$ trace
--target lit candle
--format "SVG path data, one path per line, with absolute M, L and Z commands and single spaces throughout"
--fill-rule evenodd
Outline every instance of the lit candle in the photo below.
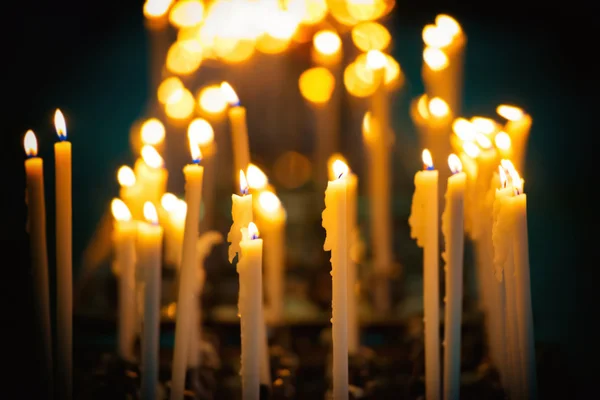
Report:
M 373 263 L 376 280 L 376 286 L 374 302 L 376 310 L 383 315 L 391 308 L 389 281 L 393 262 L 392 245 L 393 232 L 391 227 L 390 182 L 390 160 L 389 145 L 382 135 L 382 124 L 375 118 L 373 113 L 366 113 L 363 120 L 362 129 L 363 139 L 367 147 L 369 164 L 368 184 L 370 212 L 371 243 L 373 255 Z
M 161 199 L 161 206 L 166 212 L 166 218 L 163 224 L 165 240 L 164 249 L 164 253 L 165 264 L 175 267 L 177 270 L 181 266 L 182 250 L 184 238 L 185 223 L 187 212 L 187 203 L 179 199 L 171 193 L 165 193 Z
M 347 303 L 348 299 L 347 288 L 347 269 L 349 253 L 348 242 L 347 207 L 348 166 L 340 160 L 336 160 L 333 165 L 336 180 L 329 181 L 325 194 L 325 208 L 322 215 L 322 224 L 326 231 L 326 237 L 324 245 L 324 251 L 331 251 L 332 277 L 332 334 L 333 356 L 333 400 L 339 400 L 348 399 L 348 336 Z
M 261 347 L 261 328 L 264 324 L 262 310 L 262 260 L 263 240 L 258 238 L 258 230 L 255 224 L 250 222 L 247 228 L 243 228 L 240 245 L 241 257 L 237 265 L 240 286 L 239 293 L 239 312 L 241 320 L 241 362 L 242 396 L 244 400 L 259 400 Z
M 266 311 L 266 315 L 268 320 L 276 324 L 281 324 L 284 318 L 285 292 L 285 231 L 286 213 L 279 199 L 274 193 L 267 191 L 263 191 L 258 197 L 258 222 L 264 241 L 266 285 L 266 295 L 268 307 Z
M 141 158 L 136 161 L 134 168 L 135 175 L 137 179 L 137 183 L 141 185 L 141 193 L 142 201 L 150 201 L 158 204 L 162 196 L 165 192 L 166 188 L 168 173 L 164 166 L 164 160 L 152 145 L 144 145 L 141 151 Z
M 246 171 L 250 160 L 250 156 L 246 118 L 246 109 L 240 105 L 239 98 L 231 86 L 226 82 L 222 82 L 221 87 L 223 94 L 230 106 L 228 113 L 231 129 L 234 160 L 234 171 Z
M 460 396 L 461 325 L 462 317 L 463 283 L 464 226 L 464 199 L 466 184 L 466 173 L 462 171 L 462 167 L 459 157 L 452 153 L 447 160 L 453 175 L 449 177 L 446 194 L 446 203 L 442 219 L 442 232 L 444 236 L 445 250 L 443 257 L 445 264 L 446 279 L 445 284 L 445 307 L 444 370 L 444 399 L 451 400 L 458 400 Z
M 150 202 L 145 202 L 144 207 L 144 215 L 147 222 L 141 222 L 138 226 L 137 246 L 138 268 L 142 283 L 143 303 L 143 313 L 141 349 L 142 358 L 141 371 L 142 375 L 141 394 L 141 399 L 156 399 L 158 395 L 157 390 L 159 366 L 159 342 L 160 320 L 161 260 L 163 229 L 158 223 L 158 216 L 155 206 Z
M 524 170 L 525 166 L 526 151 L 529 134 L 531 128 L 532 122 L 531 116 L 518 107 L 506 105 L 499 105 L 496 112 L 507 120 L 504 130 L 510 137 L 512 145 L 512 160 L 517 170 Z
M 133 221 L 131 213 L 124 202 L 119 199 L 113 199 L 111 206 L 112 213 L 115 220 L 113 235 L 114 251 L 115 260 L 119 273 L 119 324 L 118 353 L 125 360 L 131 362 L 135 361 L 134 347 L 136 332 L 136 324 L 137 318 L 136 314 L 135 281 L 136 251 L 135 246 L 137 230 L 137 222 Z
M 40 368 L 41 377 L 47 380 L 49 397 L 52 392 L 52 378 L 53 374 L 52 363 L 52 352 L 48 272 L 45 201 L 44 196 L 43 161 L 38 155 L 38 148 L 37 141 L 34 132 L 30 130 L 25 134 L 24 143 L 25 152 L 28 158 L 25 162 L 27 185 L 26 199 L 28 211 L 28 222 L 27 226 L 30 238 L 30 252 L 35 290 L 35 309 L 40 337 L 39 352 L 42 356 Z
M 145 18 L 145 24 L 149 31 L 150 35 L 151 51 L 150 50 L 151 58 L 151 88 L 154 89 L 158 87 L 160 81 L 165 58 L 168 46 L 168 37 L 167 32 L 168 24 L 167 13 L 173 1 L 174 0 L 146 0 L 143 7 L 143 11 Z
M 121 166 L 117 173 L 117 178 L 120 188 L 119 196 L 125 203 L 128 207 L 134 219 L 141 220 L 143 219 L 143 200 L 141 194 L 141 185 L 137 182 L 135 172 L 128 166 Z
M 240 249 L 239 244 L 241 240 L 241 231 L 242 227 L 246 227 L 249 223 L 253 221 L 253 212 L 252 195 L 248 194 L 249 188 L 243 170 L 239 170 L 239 179 L 241 196 L 234 194 L 232 196 L 232 225 L 227 236 L 227 241 L 230 243 L 229 248 L 229 262 L 232 263 L 236 255 L 239 255 Z
M 185 199 L 187 206 L 180 273 L 179 278 L 179 289 L 176 320 L 175 345 L 173 360 L 173 372 L 171 392 L 171 400 L 178 400 L 183 398 L 184 386 L 190 339 L 190 334 L 192 330 L 191 321 L 194 310 L 195 304 L 198 261 L 197 256 L 197 245 L 199 234 L 200 209 L 202 194 L 202 186 L 204 169 L 199 164 L 201 157 L 200 149 L 197 143 L 190 140 L 190 147 L 193 163 L 185 166 L 183 170 L 185 178 Z
M 411 237 L 416 239 L 418 246 L 423 248 L 424 254 L 423 258 L 424 278 L 424 313 L 425 335 L 425 376 L 426 396 L 428 400 L 440 399 L 440 380 L 439 305 L 439 240 L 438 211 L 438 171 L 434 169 L 431 155 L 428 150 L 424 150 L 422 156 L 425 170 L 415 173 L 415 191 L 413 197 L 409 223 L 411 227 Z
M 55 128 L 60 141 L 54 144 L 55 158 L 56 231 L 57 305 L 56 313 L 57 333 L 57 382 L 57 391 L 59 398 L 70 399 L 72 395 L 72 299 L 73 292 L 72 273 L 72 179 L 71 143 L 67 139 L 67 133 L 65 120 L 61 111 L 57 108 L 54 118 Z

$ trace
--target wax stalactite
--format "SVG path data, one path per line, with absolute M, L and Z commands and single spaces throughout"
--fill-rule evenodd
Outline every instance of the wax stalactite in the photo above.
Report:
M 240 105 L 240 100 L 236 93 L 229 83 L 223 82 L 221 85 L 221 90 L 230 107 L 228 112 L 231 129 L 233 147 L 234 163 L 234 171 L 246 171 L 250 160 L 250 154 L 248 140 L 248 132 L 246 118 L 246 109 Z M 236 174 L 236 180 L 239 178 Z

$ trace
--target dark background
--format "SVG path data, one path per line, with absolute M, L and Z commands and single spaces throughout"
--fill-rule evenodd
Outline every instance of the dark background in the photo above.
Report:
M 511 102 L 521 105 L 533 115 L 534 123 L 529 143 L 528 166 L 524 174 L 528 193 L 533 295 L 537 340 L 558 344 L 568 356 L 568 368 L 580 390 L 593 381 L 587 378 L 599 361 L 591 356 L 597 341 L 594 329 L 597 324 L 595 269 L 599 266 L 592 251 L 596 242 L 597 180 L 594 165 L 598 131 L 599 75 L 596 58 L 598 36 L 593 15 L 595 8 L 584 3 L 566 2 L 556 5 L 514 0 L 494 3 L 488 2 L 398 1 L 389 26 L 409 39 L 406 44 L 395 41 L 395 53 L 409 79 L 419 81 L 421 28 L 443 11 L 457 18 L 469 37 L 466 63 L 465 114 L 491 114 L 498 103 Z M 131 161 L 127 133 L 132 122 L 144 113 L 147 95 L 147 38 L 144 30 L 141 1 L 90 2 L 59 0 L 11 3 L 3 9 L 0 96 L 4 97 L 0 122 L 2 159 L 0 226 L 3 292 L 7 297 L 2 331 L 9 335 L 3 344 L 16 354 L 4 360 L 14 364 L 13 373 L 23 383 L 33 350 L 29 340 L 33 333 L 26 317 L 31 312 L 29 300 L 27 247 L 22 136 L 29 127 L 40 133 L 41 157 L 52 160 L 52 117 L 55 107 L 61 107 L 69 119 L 70 132 L 106 132 L 99 135 L 75 138 L 74 182 L 86 182 L 82 201 L 75 204 L 75 214 L 99 209 L 107 200 L 99 195 L 115 185 L 105 179 L 120 163 L 107 160 Z M 76 226 L 74 246 L 80 249 L 93 228 Z M 422 90 L 417 82 L 410 93 L 414 97 Z M 417 49 L 406 54 L 402 49 Z

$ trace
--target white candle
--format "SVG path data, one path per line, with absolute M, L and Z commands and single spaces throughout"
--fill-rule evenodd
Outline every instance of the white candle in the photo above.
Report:
M 179 269 L 181 265 L 182 252 L 187 211 L 187 203 L 179 199 L 171 193 L 165 193 L 161 199 L 161 206 L 166 212 L 163 225 L 165 232 L 164 257 L 166 265 L 170 265 Z
M 137 182 L 135 173 L 129 166 L 125 166 L 120 167 L 117 173 L 117 179 L 120 186 L 119 197 L 123 200 L 130 210 L 133 219 L 139 220 L 143 220 L 143 206 L 142 189 L 141 184 Z
M 522 171 L 525 167 L 525 160 L 527 144 L 532 122 L 531 116 L 518 107 L 505 105 L 500 105 L 497 109 L 498 114 L 508 120 L 504 128 L 504 130 L 509 136 L 511 140 L 512 159 L 516 169 Z
M 252 195 L 248 194 L 249 188 L 243 170 L 239 170 L 239 177 L 241 196 L 234 194 L 232 196 L 232 225 L 227 236 L 227 241 L 230 243 L 229 248 L 229 261 L 232 263 L 236 255 L 240 254 L 241 229 L 248 226 L 248 225 L 253 219 Z
M 239 98 L 231 86 L 226 82 L 221 82 L 221 89 L 225 98 L 230 105 L 228 113 L 231 128 L 234 162 L 234 171 L 246 171 L 250 160 L 249 144 L 246 117 L 246 109 L 240 105 Z
M 185 177 L 185 198 L 187 206 L 180 273 L 179 278 L 179 289 L 176 320 L 175 345 L 173 360 L 173 371 L 171 393 L 171 400 L 177 400 L 182 399 L 185 385 L 186 363 L 188 358 L 192 318 L 192 314 L 197 306 L 194 302 L 197 290 L 197 247 L 201 199 L 202 195 L 203 167 L 199 165 L 201 154 L 197 143 L 190 140 L 190 148 L 194 163 L 185 166 L 183 170 Z
M 141 346 L 142 361 L 141 368 L 142 379 L 141 386 L 141 398 L 145 400 L 156 399 L 158 395 L 157 390 L 159 366 L 160 302 L 161 278 L 161 268 L 163 229 L 158 223 L 158 218 L 155 206 L 150 202 L 145 202 L 144 207 L 144 214 L 147 222 L 143 222 L 138 225 L 137 249 L 138 259 L 138 267 L 143 283 L 143 322 Z
M 37 140 L 33 131 L 28 130 L 24 139 L 24 147 L 28 158 L 25 162 L 27 185 L 26 199 L 28 211 L 28 221 L 27 226 L 30 238 L 30 252 L 35 291 L 35 309 L 40 338 L 39 351 L 42 355 L 40 370 L 41 377 L 47 379 L 48 385 L 47 389 L 50 397 L 53 390 L 52 385 L 53 370 L 52 365 L 52 345 L 51 336 L 50 307 L 46 231 L 46 221 L 43 170 L 43 160 L 37 156 L 38 150 Z
M 333 400 L 339 400 L 348 399 L 348 363 L 347 302 L 348 298 L 347 289 L 347 268 L 349 255 L 348 240 L 347 209 L 347 189 L 348 181 L 347 176 L 349 169 L 343 161 L 337 160 L 333 165 L 334 172 L 337 179 L 329 181 L 325 194 L 325 208 L 322 215 L 322 224 L 326 231 L 326 237 L 324 245 L 324 251 L 331 251 L 332 277 L 332 334 L 333 356 Z
M 442 215 L 442 232 L 444 236 L 445 250 L 442 256 L 445 262 L 446 281 L 445 302 L 444 375 L 444 399 L 451 400 L 459 400 L 460 394 L 461 329 L 462 313 L 463 283 L 464 226 L 464 199 L 466 183 L 466 173 L 462 172 L 462 167 L 459 157 L 452 153 L 448 160 L 453 175 L 448 178 L 445 209 Z
M 141 159 L 137 160 L 134 166 L 134 171 L 138 182 L 141 186 L 141 193 L 142 201 L 149 201 L 158 204 L 163 194 L 165 193 L 168 175 L 167 171 L 164 167 L 164 160 L 152 145 L 144 145 L 141 151 Z
M 423 263 L 424 273 L 424 313 L 425 335 L 425 376 L 426 396 L 428 400 L 440 399 L 440 384 L 439 309 L 439 240 L 438 211 L 438 171 L 434 169 L 431 155 L 428 150 L 423 150 L 424 171 L 420 171 L 415 174 L 415 188 L 409 220 L 411 228 L 411 237 L 417 239 L 417 245 L 424 249 Z
M 54 145 L 55 156 L 56 236 L 56 254 L 57 306 L 56 313 L 57 335 L 57 393 L 59 398 L 72 399 L 72 296 L 73 292 L 72 273 L 72 179 L 71 143 L 67 139 L 66 123 L 62 112 L 57 109 L 54 118 L 54 125 L 60 141 Z
M 119 291 L 118 303 L 119 307 L 118 328 L 118 351 L 120 356 L 125 360 L 131 362 L 135 361 L 134 347 L 136 332 L 136 292 L 135 281 L 136 251 L 135 246 L 137 231 L 137 222 L 133 221 L 131 213 L 124 202 L 119 199 L 114 199 L 111 204 L 112 213 L 115 220 L 113 235 L 114 251 L 115 260 L 119 273 Z
M 262 311 L 262 258 L 263 242 L 258 237 L 258 230 L 252 221 L 242 232 L 243 237 L 240 243 L 241 257 L 237 265 L 237 270 L 239 274 L 240 288 L 240 294 L 239 309 L 241 321 L 241 362 L 242 396 L 244 400 L 259 400 L 261 353 L 261 329 L 265 329 Z

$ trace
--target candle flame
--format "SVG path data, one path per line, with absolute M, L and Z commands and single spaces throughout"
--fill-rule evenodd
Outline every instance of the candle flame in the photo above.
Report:
M 24 146 L 25 152 L 28 157 L 33 157 L 37 156 L 38 150 L 38 145 L 36 137 L 33 131 L 32 130 L 28 130 L 25 135 L 24 140 Z
M 336 179 L 340 179 L 341 178 L 349 173 L 349 168 L 347 164 L 343 161 L 340 159 L 336 159 L 333 163 L 332 168 Z
M 520 108 L 515 106 L 507 105 L 499 105 L 496 110 L 499 115 L 506 119 L 510 121 L 517 121 L 523 118 L 525 112 Z
M 241 194 L 244 195 L 248 194 L 249 190 L 249 187 L 248 182 L 246 178 L 246 176 L 243 170 L 240 170 L 239 176 L 240 188 Z
M 145 145 L 142 147 L 141 154 L 142 158 L 146 164 L 152 168 L 159 168 L 163 166 L 163 160 L 159 153 L 153 146 L 149 145 Z
M 513 168 L 509 169 L 508 171 L 510 175 L 511 181 L 515 195 L 520 195 L 523 191 L 523 186 L 524 182 L 520 176 L 520 175 L 514 166 Z
M 417 102 L 417 110 L 419 114 L 422 118 L 427 119 L 430 117 L 428 106 L 428 99 L 426 94 L 422 94 L 419 98 Z
M 453 131 L 461 140 L 466 141 L 471 141 L 475 140 L 476 132 L 474 127 L 471 122 L 463 118 L 457 118 L 453 123 L 452 127 Z
M 502 159 L 501 161 L 501 165 L 508 174 L 508 170 L 515 169 L 514 165 L 510 160 L 506 159 Z
M 111 203 L 111 211 L 113 216 L 116 220 L 121 222 L 130 221 L 132 218 L 131 212 L 125 203 L 120 199 L 114 198 Z
M 497 125 L 495 121 L 489 118 L 481 117 L 471 117 L 471 122 L 475 128 L 476 131 L 486 135 L 492 135 L 496 129 L 496 125 Z
M 462 164 L 460 158 L 455 154 L 450 154 L 448 158 L 448 164 L 451 171 L 454 174 L 458 173 L 462 171 Z
M 195 142 L 200 146 L 206 146 L 213 142 L 214 138 L 214 131 L 211 125 L 207 120 L 201 118 L 197 118 L 190 122 L 187 132 L 188 139 Z
M 385 67 L 387 63 L 387 59 L 385 55 L 381 51 L 377 50 L 371 50 L 367 52 L 366 64 L 369 69 L 374 70 L 380 69 Z
M 494 139 L 496 147 L 501 150 L 506 150 L 510 149 L 511 145 L 511 139 L 509 135 L 505 132 L 501 131 L 496 134 L 496 135 Z
M 462 29 L 459 23 L 452 17 L 448 15 L 444 14 L 440 14 L 436 17 L 435 22 L 439 30 L 440 30 L 453 38 L 461 33 Z
M 173 193 L 166 193 L 161 197 L 161 205 L 164 210 L 168 212 L 170 212 L 174 211 L 176 207 L 179 200 Z
M 222 92 L 225 99 L 230 105 L 231 106 L 238 106 L 240 105 L 240 101 L 238 96 L 232 87 L 229 83 L 224 81 L 225 82 L 222 82 L 220 87 Z
M 179 0 L 172 8 L 169 14 L 169 20 L 175 27 L 180 28 L 192 27 L 201 23 L 204 17 L 204 6 L 202 2 L 198 0 Z
M 259 232 L 257 226 L 252 222 L 250 222 L 248 226 L 248 236 L 249 236 L 251 240 L 257 239 L 259 236 Z
M 134 171 L 128 166 L 123 166 L 119 168 L 117 174 L 117 178 L 118 182 L 121 187 L 131 187 L 135 185 L 136 181 L 136 177 Z
M 481 133 L 477 133 L 476 136 L 476 141 L 479 146 L 483 149 L 489 149 L 493 146 L 492 142 L 488 137 Z
M 442 118 L 450 114 L 450 109 L 447 103 L 442 99 L 438 97 L 433 97 L 429 102 L 428 108 L 430 114 L 437 118 Z
M 324 55 L 333 55 L 340 51 L 341 45 L 341 40 L 339 36 L 336 32 L 329 30 L 323 30 L 318 32 L 317 32 L 313 38 L 313 45 L 316 51 Z
M 187 204 L 184 200 L 180 199 L 179 198 L 175 204 L 174 209 L 172 212 L 172 216 L 177 219 L 184 221 L 186 217 L 187 211 Z
M 66 140 L 67 136 L 67 132 L 65 119 L 63 113 L 59 110 L 61 109 L 56 109 L 54 117 L 54 123 L 56 132 L 60 140 L 61 141 L 62 141 Z
M 430 47 L 426 47 L 423 52 L 423 58 L 424 62 L 428 65 L 431 70 L 435 71 L 439 71 L 445 69 L 449 64 L 449 60 L 445 52 L 438 48 Z
M 198 144 L 195 140 L 191 139 L 189 139 L 189 144 L 191 156 L 193 163 L 196 164 L 200 163 L 200 162 L 202 158 L 202 153 L 200 148 Z
M 228 104 L 225 98 L 224 93 L 220 86 L 216 85 L 212 85 L 206 87 L 201 90 L 198 96 L 198 103 L 201 109 L 206 112 L 212 114 L 219 114 L 226 109 Z
M 424 149 L 422 153 L 422 160 L 424 165 L 424 169 L 429 170 L 433 170 L 434 167 L 431 153 L 428 149 Z
M 156 208 L 150 201 L 146 201 L 144 204 L 143 209 L 144 218 L 149 222 L 153 224 L 158 224 L 158 216 Z
M 445 29 L 432 24 L 427 24 L 424 28 L 422 32 L 422 37 L 425 44 L 430 47 L 439 48 L 443 48 L 448 46 L 452 42 L 453 36 Z
M 163 124 L 159 119 L 155 118 L 151 118 L 146 120 L 143 124 L 141 128 L 141 139 L 143 144 L 150 145 L 157 145 L 163 142 L 165 137 L 165 128 Z
M 257 190 L 262 189 L 266 187 L 268 183 L 268 179 L 266 175 L 260 168 L 253 164 L 249 164 L 247 170 L 247 180 L 249 188 Z
M 281 202 L 277 196 L 273 193 L 269 191 L 263 191 L 259 196 L 259 204 L 264 211 L 271 213 L 275 212 L 281 208 Z
M 363 137 L 368 140 L 372 135 L 372 128 L 371 123 L 372 125 L 372 119 L 371 112 L 367 111 L 363 117 L 362 128 Z
M 499 168 L 499 177 L 501 185 L 501 188 L 506 188 L 507 184 L 507 178 L 505 170 L 503 166 L 501 165 L 497 168 Z
M 335 78 L 328 68 L 320 67 L 313 67 L 303 72 L 299 79 L 299 85 L 300 91 L 303 97 L 313 103 L 320 104 L 327 103 L 330 99 L 335 87 Z
M 169 9 L 173 0 L 148 0 L 144 3 L 143 10 L 143 14 L 148 18 L 157 18 L 161 17 L 165 15 Z
M 466 141 L 464 142 L 463 143 L 463 149 L 466 154 L 470 157 L 473 158 L 477 158 L 481 152 L 481 150 L 477 144 L 472 141 Z

